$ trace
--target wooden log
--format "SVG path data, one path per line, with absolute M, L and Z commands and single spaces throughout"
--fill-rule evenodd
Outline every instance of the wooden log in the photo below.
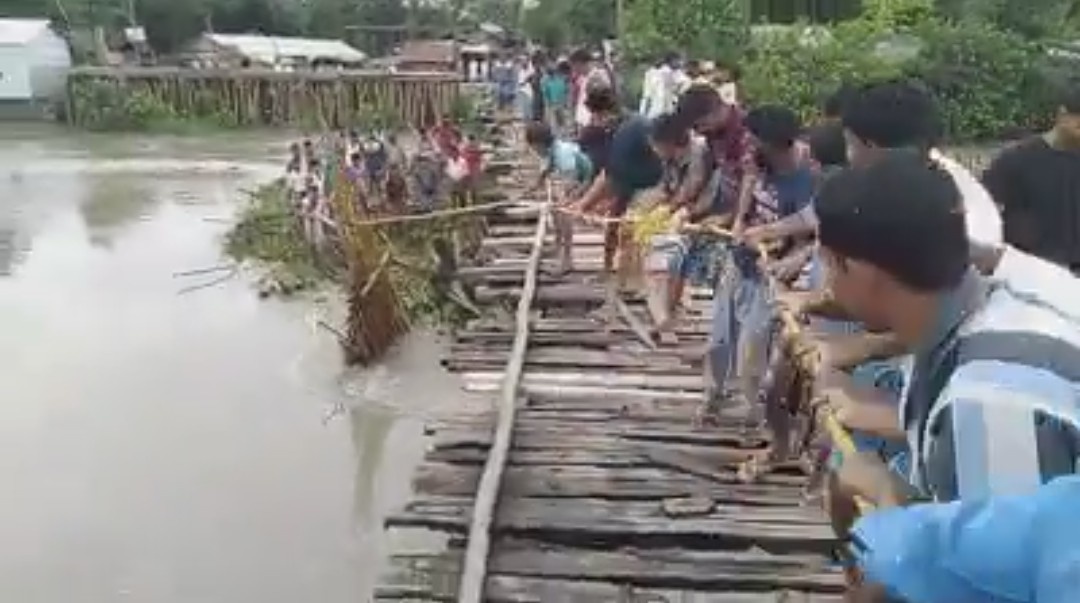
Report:
M 528 343 L 530 310 L 537 287 L 537 273 L 548 220 L 548 206 L 544 206 L 539 215 L 530 260 L 516 315 L 517 329 L 514 347 L 503 377 L 503 385 L 499 406 L 499 414 L 490 455 L 476 493 L 476 501 L 468 531 L 469 540 L 458 599 L 462 603 L 480 603 L 483 596 L 492 526 L 498 494 L 512 439 L 519 388 Z M 551 200 L 551 189 L 549 184 L 547 199 Z
M 669 498 L 681 498 L 693 495 L 710 498 L 718 504 L 737 504 L 753 506 L 797 507 L 803 499 L 802 479 L 770 474 L 756 484 L 744 484 L 738 479 L 737 466 L 731 465 L 715 473 L 726 482 L 722 484 L 716 479 L 703 479 L 653 467 L 618 468 L 585 466 L 534 466 L 525 467 L 509 466 L 505 473 L 502 488 L 506 495 L 514 497 L 508 504 L 515 504 L 519 498 L 599 498 L 607 500 L 649 500 L 662 501 Z M 476 489 L 481 474 L 478 466 L 424 464 L 417 472 L 413 483 L 416 490 L 424 495 L 469 497 Z
M 548 579 L 496 574 L 488 577 L 484 596 L 488 603 L 648 603 L 667 602 L 690 603 L 840 603 L 844 600 L 842 595 L 786 591 L 746 592 L 713 592 L 691 589 L 638 587 L 630 584 L 605 581 Z M 376 589 L 374 597 L 375 602 L 420 603 L 451 603 L 457 600 L 450 571 L 444 570 L 429 571 L 410 569 L 405 574 L 399 570 Z
M 756 546 L 768 551 L 829 554 L 836 545 L 835 536 L 819 510 L 806 508 L 784 508 L 722 505 L 706 516 L 673 519 L 666 516 L 659 501 L 610 501 L 597 498 L 571 498 L 557 499 L 527 498 L 499 508 L 493 519 L 493 529 L 503 534 L 539 538 L 549 542 L 600 543 L 646 546 L 679 546 L 691 548 L 741 548 Z M 404 511 L 390 515 L 385 522 L 388 527 L 418 527 L 464 534 L 469 528 L 473 502 L 470 497 L 423 497 L 411 502 Z

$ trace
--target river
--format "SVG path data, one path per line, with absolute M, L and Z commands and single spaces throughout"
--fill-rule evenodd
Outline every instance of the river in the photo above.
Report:
M 222 273 L 178 277 L 177 273 L 222 265 L 220 240 L 243 197 L 242 191 L 278 173 L 287 140 L 280 134 L 185 138 L 83 135 L 44 127 L 5 127 L 0 137 L 0 481 L 0 601 L 27 603 L 90 603 L 120 601 L 223 603 L 359 602 L 365 600 L 387 549 L 429 545 L 430 536 L 406 534 L 388 543 L 380 518 L 407 499 L 411 469 L 423 456 L 422 416 L 462 403 L 455 380 L 438 369 L 439 343 L 429 334 L 412 335 L 383 365 L 363 371 L 343 369 L 336 342 L 314 323 L 319 315 L 334 313 L 334 295 L 289 302 L 258 300 L 245 274 L 205 287 Z

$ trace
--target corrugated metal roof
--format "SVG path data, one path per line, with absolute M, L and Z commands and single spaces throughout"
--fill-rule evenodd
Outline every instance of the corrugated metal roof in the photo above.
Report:
M 49 29 L 49 21 L 44 19 L 28 19 L 0 18 L 0 45 L 20 45 L 28 43 Z
M 362 62 L 366 57 L 362 52 L 339 40 L 265 36 L 244 34 L 204 34 L 215 44 L 232 48 L 241 55 L 260 62 L 273 63 L 282 58 L 302 58 L 308 60 L 324 59 L 345 62 Z

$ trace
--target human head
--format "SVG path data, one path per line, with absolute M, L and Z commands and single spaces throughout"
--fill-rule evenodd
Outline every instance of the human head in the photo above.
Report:
M 1061 97 L 1054 127 L 1055 133 L 1058 139 L 1063 145 L 1073 149 L 1080 148 L 1080 77 L 1066 83 L 1064 92 Z
M 735 63 L 723 60 L 717 60 L 714 65 L 713 76 L 716 81 L 720 83 L 737 83 L 741 78 L 741 71 Z
M 875 160 L 883 150 L 907 148 L 926 154 L 937 141 L 940 128 L 936 105 L 928 90 L 922 85 L 908 81 L 891 81 L 863 87 L 843 103 L 842 115 L 849 160 L 852 165 L 864 165 Z
M 705 84 L 694 84 L 689 87 L 680 98 L 677 104 L 676 113 L 681 116 L 685 123 L 690 124 L 694 130 L 701 134 L 715 133 L 723 129 L 731 115 L 732 107 L 723 101 L 719 94 L 713 86 Z
M 308 170 L 310 174 L 319 170 L 321 166 L 319 159 L 310 159 L 308 163 Z
M 830 168 L 843 167 L 847 165 L 847 154 L 842 124 L 835 122 L 825 122 L 816 125 L 809 130 L 808 140 L 811 156 L 822 168 Z
M 702 74 L 701 61 L 694 59 L 692 59 L 686 62 L 685 70 L 687 75 L 691 78 L 696 78 Z
M 867 167 L 844 170 L 824 182 L 814 204 L 819 223 L 819 237 L 829 288 L 834 298 L 849 314 L 872 330 L 898 330 L 920 299 L 931 298 L 960 284 L 969 266 L 969 248 L 960 193 L 949 174 L 918 154 L 908 151 L 889 151 Z
M 359 166 L 362 162 L 362 154 L 358 152 L 354 152 L 349 155 L 349 159 L 350 165 Z
M 747 115 L 745 121 L 747 128 L 755 139 L 756 146 L 768 166 L 772 164 L 781 157 L 789 155 L 792 148 L 801 130 L 801 123 L 794 111 L 780 105 L 764 105 L 751 110 Z
M 660 159 L 667 161 L 678 159 L 684 156 L 689 149 L 690 139 L 689 126 L 677 114 L 670 113 L 660 115 L 652 121 L 649 138 L 651 148 Z
M 294 157 L 294 158 L 300 156 L 301 148 L 299 144 L 295 142 L 292 142 L 289 147 L 290 155 Z
M 593 59 L 591 54 L 586 48 L 579 48 L 570 53 L 569 60 L 573 73 L 583 75 L 587 73 L 591 67 Z
M 676 68 L 680 62 L 680 57 L 678 53 L 670 51 L 662 55 L 657 64 L 659 66 L 665 65 L 672 68 Z
M 555 68 L 555 72 L 560 75 L 565 76 L 571 76 L 572 70 L 570 63 L 564 59 L 560 59 L 557 63 Z
M 848 101 L 857 93 L 857 89 L 846 83 L 843 83 L 823 100 L 821 109 L 822 113 L 822 119 L 825 121 L 841 121 L 844 108 Z
M 538 121 L 530 123 L 526 128 L 525 135 L 526 144 L 535 152 L 541 155 L 546 155 L 551 149 L 554 144 L 555 138 L 554 134 L 551 128 L 547 123 Z
M 608 87 L 602 87 L 588 90 L 584 104 L 593 119 L 602 122 L 610 118 L 617 116 L 619 112 L 619 104 L 614 91 Z

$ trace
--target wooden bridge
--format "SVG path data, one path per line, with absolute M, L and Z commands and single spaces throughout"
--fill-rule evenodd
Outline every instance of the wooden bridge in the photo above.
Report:
M 738 478 L 738 465 L 767 444 L 762 433 L 746 429 L 742 418 L 727 419 L 718 427 L 696 427 L 693 420 L 702 396 L 701 358 L 709 325 L 708 302 L 701 291 L 679 331 L 678 346 L 649 346 L 643 325 L 652 322 L 644 298 L 628 299 L 617 321 L 607 324 L 590 316 L 606 299 L 601 278 L 602 238 L 599 232 L 577 233 L 574 252 L 577 270 L 562 279 L 549 275 L 552 239 L 538 210 L 512 210 L 491 218 L 480 264 L 462 271 L 476 286 L 476 298 L 495 307 L 517 307 L 517 312 L 495 312 L 457 333 L 444 365 L 461 376 L 465 389 L 493 393 L 493 408 L 485 414 L 451 418 L 428 425 L 433 445 L 415 478 L 415 499 L 386 521 L 388 528 L 426 528 L 451 534 L 448 550 L 395 557 L 375 596 L 376 601 L 649 602 L 842 601 L 845 581 L 830 559 L 835 541 L 822 509 L 805 503 L 805 477 L 798 468 L 777 471 L 749 485 Z

